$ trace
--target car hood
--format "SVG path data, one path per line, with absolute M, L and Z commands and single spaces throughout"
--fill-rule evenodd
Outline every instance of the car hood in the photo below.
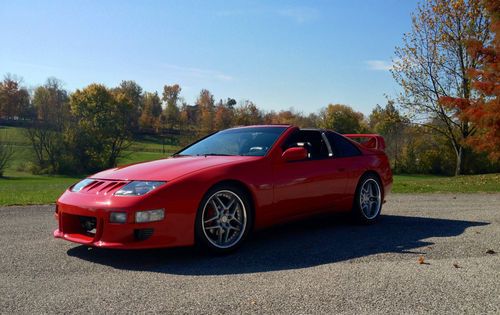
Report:
M 233 164 L 257 159 L 262 157 L 248 156 L 187 156 L 181 157 L 170 158 L 135 164 L 128 165 L 106 170 L 93 175 L 91 178 L 99 179 L 118 180 L 139 180 L 162 181 L 168 181 L 196 171 L 224 164 Z

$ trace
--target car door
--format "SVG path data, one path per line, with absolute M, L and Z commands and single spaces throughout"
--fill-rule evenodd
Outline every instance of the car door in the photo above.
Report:
M 352 207 L 353 198 L 355 193 L 357 183 L 356 179 L 364 172 L 364 168 L 363 157 L 360 150 L 346 138 L 334 132 L 326 131 L 325 135 L 333 153 L 331 159 L 331 166 L 336 174 L 336 180 L 334 184 L 334 190 L 340 192 L 343 188 L 343 193 L 336 194 L 333 210 L 336 211 L 349 211 Z
M 274 182 L 274 215 L 280 218 L 287 218 L 312 213 L 320 212 L 330 207 L 336 194 L 342 194 L 344 187 L 337 181 L 338 170 L 333 167 L 331 156 L 332 154 L 325 136 L 318 130 L 301 130 L 296 133 L 291 135 L 282 148 L 282 152 L 291 146 L 303 146 L 308 147 L 310 154 L 309 158 L 301 161 L 288 162 L 281 160 L 276 161 L 273 168 Z

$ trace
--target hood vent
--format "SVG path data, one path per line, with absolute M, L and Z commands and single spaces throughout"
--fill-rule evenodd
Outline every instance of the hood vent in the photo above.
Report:
M 122 181 L 100 180 L 95 180 L 95 181 L 85 187 L 80 191 L 81 193 L 94 194 L 104 194 L 104 195 L 113 193 L 128 183 L 130 182 L 128 181 Z

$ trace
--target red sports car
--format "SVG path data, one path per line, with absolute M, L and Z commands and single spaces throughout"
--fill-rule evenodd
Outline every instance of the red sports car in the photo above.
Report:
M 384 139 L 377 135 L 342 135 L 328 130 L 304 129 L 286 125 L 266 125 L 234 128 L 216 132 L 188 146 L 169 158 L 110 169 L 91 176 L 70 187 L 57 201 L 55 215 L 59 228 L 53 232 L 55 237 L 90 246 L 127 249 L 184 246 L 199 244 L 215 252 L 227 252 L 239 247 L 251 231 L 283 222 L 325 212 L 350 212 L 360 222 L 368 223 L 377 220 L 383 203 L 392 186 L 392 175 L 387 157 L 384 152 Z M 348 138 L 363 138 L 365 142 L 358 143 Z

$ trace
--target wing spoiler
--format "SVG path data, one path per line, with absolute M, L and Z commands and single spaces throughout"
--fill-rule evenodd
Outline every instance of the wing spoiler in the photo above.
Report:
M 345 134 L 342 136 L 344 136 L 355 141 L 359 143 L 364 147 L 372 149 L 385 150 L 386 147 L 384 138 L 380 135 L 376 134 Z

